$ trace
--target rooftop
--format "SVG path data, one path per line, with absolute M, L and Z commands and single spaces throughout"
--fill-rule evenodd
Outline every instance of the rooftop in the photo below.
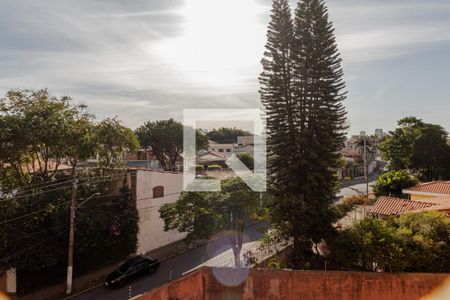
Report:
M 436 205 L 432 203 L 423 201 L 414 201 L 397 198 L 393 197 L 381 196 L 371 208 L 370 213 L 384 216 L 397 215 L 409 211 L 432 207 L 434 205 Z
M 406 194 L 423 194 L 444 195 L 450 195 L 450 181 L 432 181 L 434 182 L 421 183 L 413 187 L 407 188 L 402 191 Z

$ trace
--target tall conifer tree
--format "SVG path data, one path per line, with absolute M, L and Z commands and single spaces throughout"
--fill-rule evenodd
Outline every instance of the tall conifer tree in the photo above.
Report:
M 327 8 L 322 0 L 303 0 L 298 3 L 293 24 L 290 14 L 280 12 L 289 11 L 288 1 L 274 0 L 266 50 L 263 62 L 264 71 L 260 77 L 262 101 L 265 106 L 267 117 L 269 181 L 270 192 L 275 196 L 271 208 L 273 222 L 286 236 L 294 237 L 295 257 L 299 266 L 303 266 L 306 258 L 311 254 L 312 244 L 328 238 L 333 231 L 332 227 L 335 217 L 330 208 L 336 191 L 337 183 L 336 171 L 338 160 L 337 152 L 341 146 L 345 132 L 345 112 L 342 102 L 345 98 L 345 84 L 342 79 L 341 61 L 336 45 L 332 24 L 328 19 Z M 277 60 L 274 53 L 282 53 L 281 48 L 290 56 L 280 56 L 287 59 Z M 289 81 L 281 71 L 283 66 L 289 66 Z M 289 45 L 290 49 L 286 50 L 281 45 Z M 286 31 L 293 34 L 280 34 Z M 284 29 L 291 25 L 290 29 Z

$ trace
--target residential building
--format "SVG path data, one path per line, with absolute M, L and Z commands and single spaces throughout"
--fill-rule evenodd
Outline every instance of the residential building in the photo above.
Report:
M 223 168 L 227 168 L 227 166 L 225 162 L 227 158 L 223 156 L 211 151 L 212 152 L 207 152 L 197 156 L 196 162 L 197 164 L 205 166 L 205 168 L 210 165 L 219 165 L 223 167 Z
M 413 187 L 408 188 L 403 190 L 403 194 L 408 194 L 410 199 L 414 201 L 432 198 L 444 196 L 450 196 L 450 181 L 435 181 L 429 182 L 421 183 Z
M 250 136 L 238 136 L 237 139 L 237 145 L 243 147 L 241 146 L 253 145 L 254 143 L 254 136 L 252 135 L 248 135 Z
M 446 214 L 448 216 L 450 216 L 450 196 L 443 196 L 432 198 L 417 200 L 414 201 L 410 200 L 393 197 L 381 196 L 372 207 L 369 212 L 372 216 L 373 215 L 380 217 L 386 217 L 394 215 L 398 215 L 403 214 L 407 212 L 413 212 L 415 213 L 429 211 L 439 211 Z
M 232 143 L 217 143 L 213 141 L 209 140 L 208 142 L 209 144 L 208 148 L 208 152 L 210 152 L 223 157 L 227 157 L 231 155 L 236 145 Z
M 179 172 L 169 172 L 150 170 L 137 170 L 131 178 L 131 184 L 136 200 L 136 205 L 139 215 L 139 228 L 137 253 L 142 254 L 175 242 L 184 239 L 186 235 L 175 230 L 169 231 L 164 231 L 164 222 L 160 217 L 159 209 L 162 205 L 175 202 L 180 195 L 183 189 L 183 174 Z

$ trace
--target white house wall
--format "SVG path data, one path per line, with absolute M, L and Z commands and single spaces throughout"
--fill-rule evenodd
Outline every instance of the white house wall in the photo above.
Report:
M 164 222 L 159 215 L 159 209 L 163 204 L 175 202 L 178 198 L 183 187 L 183 177 L 182 173 L 161 172 L 155 171 L 139 170 L 136 175 L 136 193 L 137 207 L 140 219 L 139 223 L 138 246 L 137 253 L 142 254 L 147 252 L 167 245 L 185 238 L 186 234 L 175 231 L 164 232 Z M 153 199 L 153 188 L 157 186 L 164 186 L 164 197 Z

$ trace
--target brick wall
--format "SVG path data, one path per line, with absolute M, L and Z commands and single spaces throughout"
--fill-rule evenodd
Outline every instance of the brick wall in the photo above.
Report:
M 292 271 L 282 271 L 263 269 L 252 269 L 243 283 L 234 287 L 228 287 L 216 279 L 210 268 L 203 268 L 197 271 L 154 290 L 153 290 L 137 299 L 141 300 L 160 299 L 199 299 L 210 300 L 241 299 L 245 300 L 249 299 L 290 299 L 319 300 L 323 299 L 344 300 L 362 299 L 369 300 L 419 299 L 428 294 L 443 283 L 449 275 L 445 274 L 406 273 L 400 274 L 352 272 Z M 239 273 L 233 269 L 224 269 L 220 272 L 228 272 L 227 278 L 232 278 Z

